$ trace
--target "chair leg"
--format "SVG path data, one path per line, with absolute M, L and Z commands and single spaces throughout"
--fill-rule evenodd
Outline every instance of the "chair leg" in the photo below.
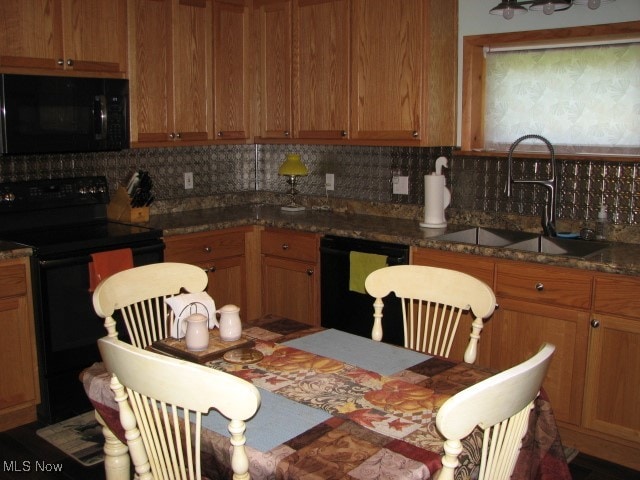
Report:
M 231 438 L 230 442 L 232 446 L 231 463 L 233 474 L 233 480 L 250 480 L 249 469 L 249 462 L 244 445 L 245 445 L 246 439 L 244 433 L 246 426 L 244 422 L 240 420 L 231 420 L 228 429 L 231 434 Z
M 113 433 L 109 428 L 99 413 L 95 410 L 95 418 L 102 427 L 102 432 L 105 439 L 104 450 L 104 461 L 105 475 L 107 480 L 130 480 L 130 458 L 128 452 L 128 447 L 121 442 Z
M 459 466 L 458 457 L 462 451 L 462 443 L 458 440 L 446 440 L 444 443 L 444 454 L 441 461 L 443 466 L 441 470 L 437 472 L 436 480 L 454 480 L 454 475 L 456 467 Z

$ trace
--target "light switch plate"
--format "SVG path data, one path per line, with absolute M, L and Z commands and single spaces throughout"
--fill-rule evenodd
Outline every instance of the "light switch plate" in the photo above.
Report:
M 408 195 L 409 193 L 409 176 L 393 176 L 392 182 L 393 186 L 393 194 L 397 194 Z

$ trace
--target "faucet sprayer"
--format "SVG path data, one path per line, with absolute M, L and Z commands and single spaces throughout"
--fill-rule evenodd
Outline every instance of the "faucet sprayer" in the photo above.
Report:
M 511 197 L 512 193 L 512 184 L 518 183 L 529 184 L 537 184 L 547 188 L 547 197 L 541 220 L 544 235 L 549 236 L 556 236 L 555 217 L 557 200 L 556 195 L 557 188 L 556 161 L 553 147 L 547 139 L 539 135 L 533 134 L 528 134 L 517 139 L 510 147 L 508 157 L 508 174 L 506 190 L 507 197 Z M 528 139 L 538 139 L 545 143 L 550 153 L 551 169 L 551 175 L 549 179 L 545 180 L 525 180 L 523 179 L 513 180 L 513 153 L 516 147 L 523 141 Z

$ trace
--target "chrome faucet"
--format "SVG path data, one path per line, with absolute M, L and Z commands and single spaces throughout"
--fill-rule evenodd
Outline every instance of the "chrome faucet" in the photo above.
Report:
M 556 161 L 553 147 L 547 139 L 539 135 L 533 134 L 528 134 L 517 139 L 510 147 L 508 157 L 508 175 L 506 193 L 508 198 L 512 196 L 512 185 L 517 183 L 530 184 L 537 184 L 545 187 L 547 191 L 546 200 L 541 219 L 541 223 L 543 230 L 544 236 L 556 236 L 555 218 L 557 202 L 557 188 Z M 523 179 L 513 180 L 513 153 L 518 144 L 527 139 L 538 139 L 545 143 L 550 153 L 551 169 L 551 175 L 549 179 L 545 180 L 525 180 Z

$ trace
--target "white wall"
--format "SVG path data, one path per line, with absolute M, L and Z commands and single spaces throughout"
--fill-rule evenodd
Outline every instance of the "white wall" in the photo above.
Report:
M 499 4 L 501 0 L 458 0 L 459 15 L 458 50 L 458 146 L 461 142 L 461 118 L 462 54 L 462 40 L 464 36 L 471 35 L 557 28 L 636 21 L 640 20 L 640 0 L 617 0 L 607 3 L 603 0 L 600 8 L 592 11 L 585 5 L 574 5 L 568 10 L 547 16 L 540 12 L 530 12 L 516 16 L 510 20 L 505 20 L 502 16 L 489 14 L 490 9 Z

